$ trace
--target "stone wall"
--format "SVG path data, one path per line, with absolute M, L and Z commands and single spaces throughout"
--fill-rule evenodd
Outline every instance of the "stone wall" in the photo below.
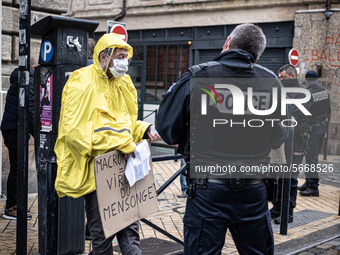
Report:
M 2 83 L 2 90 L 7 91 L 10 85 L 9 78 L 12 71 L 18 66 L 19 46 L 18 35 L 19 23 L 19 8 L 20 0 L 2 0 L 2 22 L 1 45 L 2 75 L 1 79 Z M 67 12 L 68 4 L 68 0 L 31 0 L 31 24 L 32 24 L 49 15 L 59 15 Z M 28 175 L 29 183 L 29 192 L 37 192 L 36 177 L 36 170 L 34 156 L 34 139 L 31 137 L 29 144 L 29 171 Z M 2 187 L 1 194 L 6 194 L 7 178 L 9 170 L 8 150 L 2 143 L 2 177 L 1 175 Z M 31 38 L 31 55 L 39 56 L 40 44 L 40 38 Z M 4 104 L 5 102 L 6 94 L 1 94 Z
M 300 55 L 299 63 L 298 67 L 300 71 L 299 78 L 303 83 L 305 73 L 310 70 L 316 70 L 320 77 L 320 84 L 330 93 L 332 111 L 331 120 L 331 124 L 329 130 L 329 137 L 328 152 L 331 154 L 340 154 L 340 9 L 336 10 L 332 9 L 332 14 L 329 19 L 326 18 L 324 10 L 320 11 L 305 11 L 297 12 L 295 16 L 295 34 L 293 42 L 293 46 L 299 51 Z
M 267 22 L 293 21 L 295 12 L 299 10 L 306 10 L 325 7 L 326 0 L 306 0 L 302 1 L 298 0 L 226 0 L 222 1 L 208 0 L 202 0 L 198 1 L 190 0 L 126 0 L 126 16 L 120 21 L 126 23 L 129 30 L 148 29 L 176 27 L 206 26 L 232 24 L 236 24 L 248 22 L 262 23 Z M 77 18 L 83 18 L 96 20 L 100 22 L 97 32 L 102 32 L 106 31 L 106 20 L 112 20 L 121 12 L 123 5 L 123 0 L 70 0 L 68 16 Z M 340 3 L 336 1 L 337 3 L 332 4 L 332 8 L 340 8 Z
M 332 99 L 332 123 L 329 130 L 329 137 L 328 152 L 332 154 L 340 154 L 340 114 L 339 110 L 340 62 L 340 19 L 339 15 L 340 1 L 331 1 L 331 9 L 333 13 L 328 21 L 325 16 L 326 0 L 228 0 L 221 1 L 209 0 L 130 0 L 126 1 L 127 7 L 125 16 L 119 21 L 126 23 L 128 30 L 186 27 L 208 26 L 234 24 L 249 22 L 256 23 L 268 22 L 295 21 L 295 30 L 294 47 L 300 51 L 300 62 L 299 67 L 301 74 L 300 80 L 307 70 L 314 69 L 320 73 L 322 82 L 329 91 Z M 112 20 L 121 12 L 123 5 L 123 0 L 70 0 L 68 16 L 96 20 L 100 22 L 97 32 L 106 32 L 106 20 Z

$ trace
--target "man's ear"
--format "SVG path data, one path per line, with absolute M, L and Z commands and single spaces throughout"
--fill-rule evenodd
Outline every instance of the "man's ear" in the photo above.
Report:
M 229 50 L 230 38 L 230 36 L 228 36 L 226 41 L 223 47 L 222 53 L 223 52 L 224 52 L 228 50 Z
M 100 59 L 103 60 L 106 58 L 106 54 L 102 52 L 101 54 L 100 52 Z

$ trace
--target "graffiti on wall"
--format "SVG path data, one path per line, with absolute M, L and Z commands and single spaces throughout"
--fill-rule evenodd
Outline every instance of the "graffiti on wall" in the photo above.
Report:
M 305 61 L 315 61 L 313 62 L 325 61 L 329 62 L 330 67 L 332 67 L 336 68 L 340 67 L 340 33 L 338 34 L 329 34 L 331 35 L 317 34 L 317 35 L 323 44 L 325 49 L 311 49 L 310 55 L 310 59 L 305 59 Z

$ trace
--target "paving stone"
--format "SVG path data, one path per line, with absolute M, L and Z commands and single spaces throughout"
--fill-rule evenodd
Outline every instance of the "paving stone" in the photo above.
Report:
M 329 249 L 331 250 L 327 250 L 326 252 L 320 254 L 323 255 L 339 255 L 340 254 L 339 251 L 338 251 L 334 249 Z
M 326 244 L 322 244 L 315 247 L 317 248 L 324 249 L 328 249 L 332 247 L 332 245 L 327 243 L 324 243 Z
M 324 252 L 324 250 L 319 248 L 314 248 L 310 249 L 307 251 L 315 254 L 319 254 L 323 252 Z
M 340 238 L 336 238 L 338 239 L 335 239 L 331 241 L 330 241 L 326 243 L 334 246 L 339 246 L 340 244 Z

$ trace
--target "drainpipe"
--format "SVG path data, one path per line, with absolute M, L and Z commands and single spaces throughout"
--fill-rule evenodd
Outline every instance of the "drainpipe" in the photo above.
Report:
M 331 4 L 331 0 L 326 0 L 326 8 L 325 15 L 327 20 L 329 19 L 332 14 L 331 10 L 330 12 Z
M 122 3 L 122 11 L 112 20 L 117 21 L 118 21 L 125 17 L 126 13 L 126 0 L 123 0 Z

